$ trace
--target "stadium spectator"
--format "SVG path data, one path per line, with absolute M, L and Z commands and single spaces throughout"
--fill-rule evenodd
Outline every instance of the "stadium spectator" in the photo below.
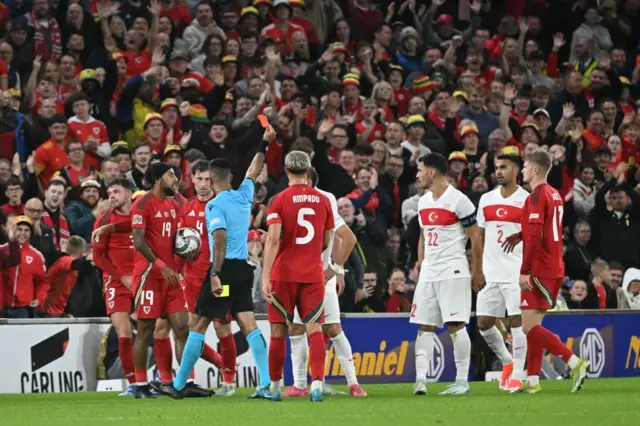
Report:
M 110 207 L 110 203 L 108 199 L 102 199 L 100 194 L 101 186 L 96 180 L 90 179 L 84 181 L 81 186 L 80 200 L 71 202 L 65 212 L 65 216 L 68 221 L 71 235 L 76 235 L 81 237 L 86 241 L 91 239 L 91 234 L 95 220 L 99 216 L 103 213 Z
M 45 259 L 41 253 L 30 245 L 30 239 L 33 233 L 33 224 L 27 216 L 16 216 L 13 220 L 16 227 L 15 232 L 15 237 L 20 247 L 20 260 L 19 265 L 12 266 L 7 269 L 4 282 L 5 286 L 3 297 L 4 304 L 3 316 L 7 318 L 29 318 L 32 309 L 43 306 L 46 298 L 49 286 L 46 275 Z M 8 287 L 5 283 L 11 283 Z
M 22 199 L 24 192 L 20 178 L 13 175 L 6 184 L 5 194 L 8 199 L 8 202 L 0 207 L 5 216 L 14 215 L 18 216 L 23 214 L 24 206 Z
M 591 227 L 588 222 L 584 220 L 580 220 L 575 226 L 573 230 L 573 238 L 568 244 L 564 255 L 565 267 L 565 275 L 573 279 L 588 281 L 591 274 L 591 265 L 593 257 L 588 249 L 588 245 L 591 238 Z
M 42 214 L 42 219 L 43 223 L 53 230 L 53 233 L 56 249 L 64 251 L 63 247 L 70 235 L 68 222 L 63 213 L 63 205 L 66 194 L 66 188 L 64 183 L 60 178 L 56 178 L 49 183 L 44 194 L 44 210 Z
M 44 206 L 41 200 L 37 198 L 33 198 L 26 201 L 24 210 L 25 215 L 31 219 L 33 226 L 33 233 L 30 242 L 33 247 L 42 253 L 45 258 L 47 266 L 50 266 L 57 255 L 57 251 L 54 238 L 54 231 L 41 220 L 44 212 Z

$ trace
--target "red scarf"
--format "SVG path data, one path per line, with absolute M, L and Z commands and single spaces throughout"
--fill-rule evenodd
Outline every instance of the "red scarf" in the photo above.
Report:
M 53 60 L 57 61 L 60 57 L 62 52 L 62 43 L 60 30 L 57 21 L 52 17 L 44 19 L 47 20 L 51 38 L 51 51 L 50 51 L 45 38 L 41 24 L 41 20 L 37 18 L 33 12 L 31 14 L 31 18 L 34 28 L 33 45 L 34 55 L 42 55 L 42 61 Z
M 428 113 L 428 118 L 442 131 L 446 130 L 445 129 L 446 123 L 446 119 L 442 119 L 437 115 L 437 111 L 434 109 Z
M 593 132 L 589 129 L 587 129 L 583 132 L 582 137 L 586 143 L 586 148 L 590 150 L 590 151 L 594 153 L 601 147 L 605 145 L 605 141 L 603 137 Z
M 379 206 L 379 199 L 376 193 L 374 192 L 365 206 L 365 209 L 369 210 L 371 213 L 375 214 L 376 210 Z M 362 195 L 362 192 L 358 189 L 356 189 L 346 196 L 348 197 L 347 198 L 353 199 L 358 198 Z

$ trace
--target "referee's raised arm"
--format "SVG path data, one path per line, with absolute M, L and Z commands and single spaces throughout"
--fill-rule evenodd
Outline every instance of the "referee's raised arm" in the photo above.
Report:
M 265 156 L 269 143 L 274 140 L 276 136 L 276 132 L 270 124 L 265 130 L 263 134 L 263 138 L 262 142 L 249 167 L 246 173 L 245 177 L 255 182 L 261 171 L 265 160 Z

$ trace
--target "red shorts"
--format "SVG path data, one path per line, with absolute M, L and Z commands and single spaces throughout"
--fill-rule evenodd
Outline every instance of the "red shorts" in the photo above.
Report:
M 268 319 L 270 323 L 285 323 L 289 325 L 293 322 L 293 318 L 294 308 L 296 308 L 304 324 L 323 323 L 323 307 L 325 292 L 325 282 L 313 283 L 298 283 L 292 282 L 272 281 L 272 292 L 274 300 L 268 307 Z
M 125 286 L 120 280 L 114 279 L 110 277 L 105 278 L 103 289 L 107 313 L 109 317 L 112 313 L 119 312 L 131 313 L 133 305 L 133 295 L 130 289 Z
M 531 275 L 530 282 L 532 286 L 532 291 L 521 291 L 521 310 L 549 310 L 554 306 L 563 283 L 563 278 L 550 279 L 548 278 L 538 278 Z
M 184 312 L 187 310 L 183 291 L 180 285 L 170 286 L 161 274 L 143 274 L 139 275 L 134 275 L 133 282 L 137 318 L 142 319 L 157 319 L 173 313 Z
M 195 312 L 195 308 L 202 284 L 205 280 L 206 274 L 203 277 L 191 275 L 187 275 L 182 283 L 181 283 L 188 312 L 193 313 Z

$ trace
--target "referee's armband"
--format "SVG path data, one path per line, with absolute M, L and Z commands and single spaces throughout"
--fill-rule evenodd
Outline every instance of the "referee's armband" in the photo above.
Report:
M 476 216 L 474 211 L 474 213 L 468 216 L 461 219 L 460 218 L 460 222 L 464 228 L 467 228 L 477 224 Z

